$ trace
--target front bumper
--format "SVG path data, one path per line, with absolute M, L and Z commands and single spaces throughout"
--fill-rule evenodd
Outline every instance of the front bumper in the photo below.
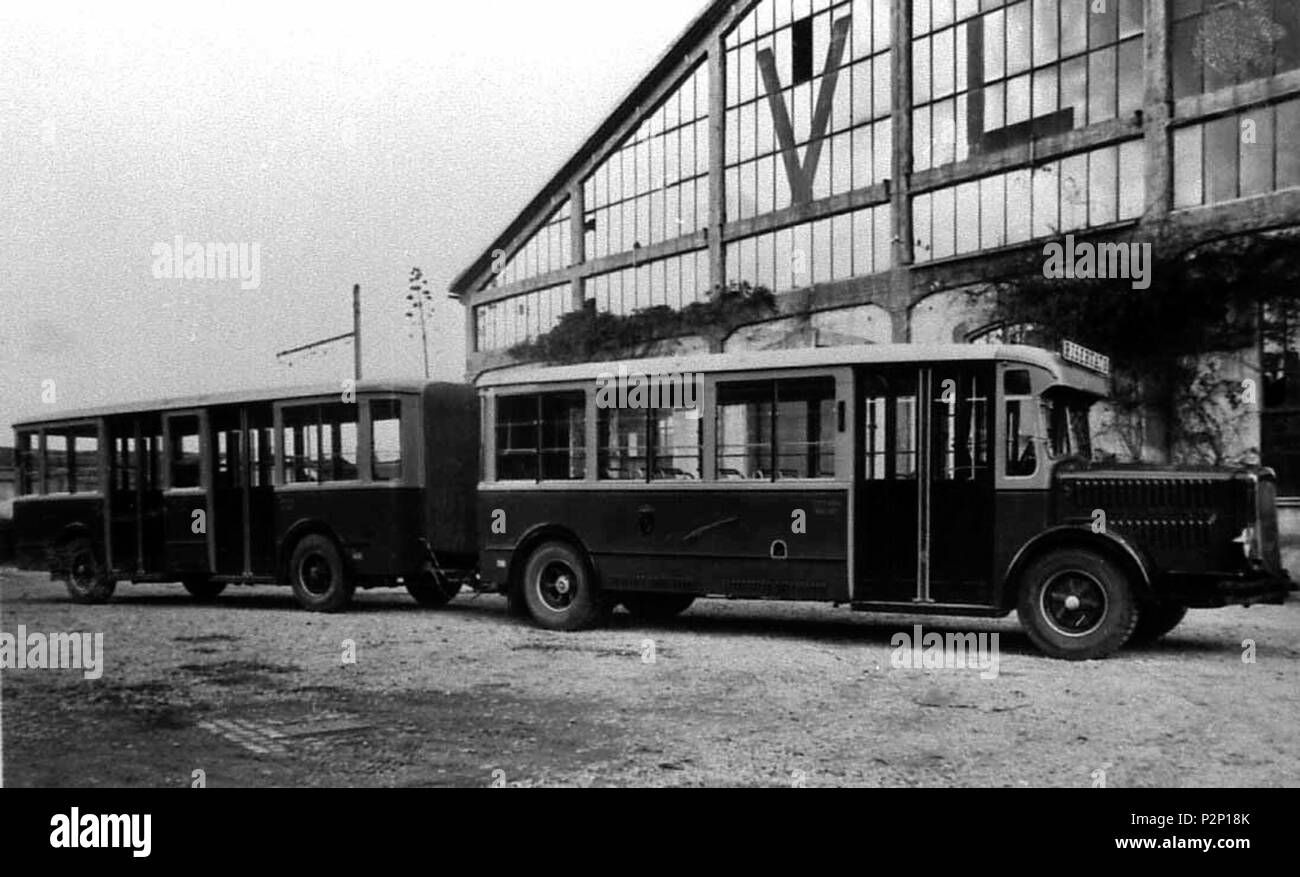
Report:
M 1157 589 L 1163 599 L 1193 608 L 1215 608 L 1227 606 L 1248 606 L 1258 604 L 1280 605 L 1286 603 L 1300 588 L 1284 570 L 1277 573 L 1264 572 L 1222 576 L 1188 576 L 1172 575 L 1166 578 Z

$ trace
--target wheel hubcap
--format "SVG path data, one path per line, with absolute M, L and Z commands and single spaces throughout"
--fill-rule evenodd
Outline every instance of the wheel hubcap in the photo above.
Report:
M 305 590 L 314 595 L 322 595 L 328 593 L 332 582 L 332 573 L 328 562 L 321 555 L 313 554 L 304 559 L 300 567 L 300 583 Z
M 1093 633 L 1100 627 L 1108 612 L 1108 601 L 1105 590 L 1097 579 L 1090 574 L 1077 570 L 1070 570 L 1056 575 L 1047 582 L 1041 591 L 1041 608 L 1043 617 L 1054 630 L 1065 636 L 1080 637 Z
M 544 606 L 552 611 L 561 612 L 572 606 L 577 590 L 576 577 L 573 570 L 565 563 L 556 561 L 549 564 L 542 570 L 537 583 L 537 593 Z

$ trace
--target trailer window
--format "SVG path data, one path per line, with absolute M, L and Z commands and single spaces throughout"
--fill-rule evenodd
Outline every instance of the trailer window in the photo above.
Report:
M 357 408 L 354 404 L 335 403 L 285 407 L 283 414 L 283 440 L 286 462 L 285 483 L 320 483 L 359 480 L 358 456 Z
M 18 487 L 20 495 L 32 495 L 40 492 L 39 473 L 39 434 L 34 432 L 20 434 L 17 450 L 17 469 L 19 476 L 19 483 Z
M 184 488 L 196 488 L 201 486 L 200 435 L 199 417 L 195 416 L 172 417 L 168 422 L 170 451 L 170 487 L 175 489 Z
M 70 493 L 70 460 L 68 439 L 66 433 L 50 431 L 46 433 L 45 446 L 46 473 L 44 491 L 46 494 Z
M 397 400 L 372 400 L 370 404 L 372 451 L 372 480 L 377 481 L 395 481 L 402 478 L 401 425 L 401 402 Z

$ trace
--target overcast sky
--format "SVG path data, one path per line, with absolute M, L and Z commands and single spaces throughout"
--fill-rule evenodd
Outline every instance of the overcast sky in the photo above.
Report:
M 340 380 L 351 376 L 352 352 L 347 342 L 288 367 L 276 362 L 275 352 L 351 330 L 350 287 L 362 286 L 365 377 L 421 376 L 419 342 L 409 337 L 402 303 L 411 266 L 424 268 L 436 297 L 429 335 L 434 378 L 463 380 L 464 309 L 445 295 L 450 279 L 488 245 L 705 5 L 704 0 L 501 0 L 284 4 L 264 1 L 192 4 L 0 4 L 0 445 L 12 444 L 12 421 L 71 408 L 220 390 Z M 184 242 L 257 245 L 261 285 L 249 290 L 240 279 L 157 279 L 158 244 L 172 246 L 178 234 Z M 53 380 L 54 404 L 41 400 Z

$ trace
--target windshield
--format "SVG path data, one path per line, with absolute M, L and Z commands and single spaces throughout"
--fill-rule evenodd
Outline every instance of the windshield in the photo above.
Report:
M 1049 391 L 1043 395 L 1043 410 L 1048 429 L 1048 452 L 1053 460 L 1075 455 L 1091 461 L 1092 449 L 1089 416 L 1092 399 L 1076 392 L 1057 388 Z

